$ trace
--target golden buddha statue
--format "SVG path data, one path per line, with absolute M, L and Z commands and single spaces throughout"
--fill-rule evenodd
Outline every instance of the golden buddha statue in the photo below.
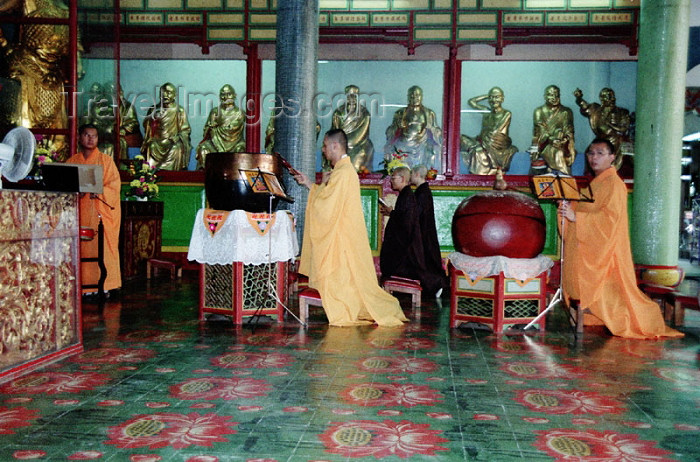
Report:
M 128 160 L 128 146 L 141 146 L 143 139 L 141 132 L 137 114 L 133 104 L 125 99 L 122 87 L 117 85 L 117 91 L 112 90 L 111 94 L 114 95 L 118 105 L 120 117 L 119 136 L 120 151 L 119 152 L 120 159 L 124 160 Z
M 391 124 L 386 131 L 387 142 L 384 148 L 384 158 L 389 161 L 396 152 L 406 155 L 405 162 L 411 167 L 417 165 L 423 165 L 433 168 L 441 153 L 442 135 L 441 129 L 437 126 L 435 112 L 422 104 L 423 92 L 419 86 L 413 86 L 408 89 L 407 96 L 408 103 L 407 107 L 396 111 Z
M 206 155 L 211 152 L 244 152 L 246 147 L 244 139 L 245 121 L 245 115 L 236 104 L 236 92 L 231 85 L 226 84 L 221 88 L 219 93 L 220 105 L 212 109 L 205 124 L 202 140 L 197 147 L 196 154 L 199 169 L 204 169 Z
M 374 150 L 373 144 L 369 136 L 371 116 L 366 107 L 359 102 L 359 87 L 352 85 L 345 86 L 346 102 L 333 112 L 331 128 L 336 129 L 341 129 L 346 133 L 348 142 L 348 149 L 347 153 L 350 157 L 354 167 L 358 171 L 364 166 L 371 167 Z
M 6 49 L 7 77 L 18 81 L 21 86 L 19 125 L 29 128 L 67 128 L 67 119 L 65 104 L 64 84 L 68 79 L 68 69 L 66 64 L 69 53 L 69 29 L 67 25 L 45 24 L 22 24 L 19 29 L 19 37 L 17 43 L 11 44 L 0 34 L 0 45 Z M 69 10 L 61 0 L 31 0 L 19 1 L 5 0 L 0 7 L 1 12 L 10 11 L 21 8 L 23 16 L 30 18 L 68 18 Z M 58 150 L 64 147 L 63 137 L 54 137 L 54 145 Z M 79 46 L 78 57 L 78 79 L 83 75 Z
M 550 85 L 545 88 L 544 96 L 545 104 L 535 109 L 533 115 L 533 134 L 531 156 L 532 173 L 544 173 L 554 170 L 569 175 L 576 155 L 574 135 L 573 113 L 571 109 L 561 105 L 560 90 L 556 85 Z
M 587 103 L 583 98 L 583 92 L 577 88 L 574 92 L 576 103 L 579 106 L 581 114 L 588 118 L 590 127 L 596 138 L 602 138 L 606 139 L 612 143 L 615 149 L 615 160 L 612 164 L 618 169 L 622 164 L 622 145 L 630 140 L 629 132 L 631 123 L 630 113 L 627 109 L 621 108 L 616 106 L 616 99 L 614 91 L 610 88 L 603 88 L 599 93 L 600 104 L 596 103 Z
M 468 100 L 469 106 L 480 111 L 489 111 L 483 116 L 481 132 L 474 138 L 461 134 L 460 149 L 463 160 L 469 168 L 470 173 L 482 175 L 495 175 L 499 169 L 507 171 L 513 156 L 517 151 L 517 147 L 513 146 L 509 133 L 509 128 L 512 116 L 511 112 L 503 108 L 504 95 L 503 90 L 498 87 L 492 87 L 488 94 L 474 97 Z M 484 100 L 488 100 L 489 107 L 480 103 Z
M 168 82 L 160 86 L 160 104 L 149 109 L 143 122 L 144 130 L 144 141 L 141 148 L 141 152 L 153 168 L 167 170 L 185 170 L 189 163 L 191 147 L 190 135 L 191 129 L 185 110 L 177 104 L 176 98 L 177 90 L 173 84 Z

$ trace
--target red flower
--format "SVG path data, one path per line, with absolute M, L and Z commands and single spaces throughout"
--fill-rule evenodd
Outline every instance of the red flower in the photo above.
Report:
M 105 364 L 138 363 L 143 362 L 155 356 L 155 351 L 148 349 L 118 348 L 99 348 L 89 350 L 79 355 L 73 357 L 69 360 L 76 363 Z
M 421 405 L 433 406 L 437 402 L 443 400 L 442 395 L 438 392 L 426 386 L 421 385 L 403 384 L 398 384 L 364 383 L 351 386 L 340 392 L 340 396 L 348 402 L 362 406 L 400 406 L 409 407 Z
M 669 456 L 672 452 L 654 447 L 655 442 L 640 441 L 637 434 L 621 434 L 608 431 L 604 432 L 598 432 L 593 430 L 581 431 L 573 429 L 551 429 L 534 432 L 540 436 L 533 446 L 557 460 L 564 461 L 576 461 L 585 460 L 589 462 L 649 462 L 661 460 L 663 456 Z
M 20 427 L 30 426 L 32 424 L 28 421 L 38 418 L 38 411 L 34 410 L 31 410 L 21 407 L 12 408 L 0 407 L 0 434 L 11 434 L 15 433 L 13 429 Z
M 184 399 L 200 399 L 204 400 L 215 399 L 231 400 L 241 398 L 249 399 L 266 395 L 271 387 L 264 380 L 260 380 L 247 378 L 231 378 L 203 377 L 199 378 L 190 379 L 184 382 L 170 387 L 170 395 L 175 398 Z
M 109 375 L 90 372 L 82 373 L 42 372 L 38 373 L 33 373 L 7 383 L 0 386 L 0 393 L 5 394 L 46 394 L 69 393 L 77 393 L 92 389 L 109 381 Z
M 225 368 L 280 368 L 292 363 L 294 359 L 291 355 L 278 353 L 260 353 L 238 352 L 232 352 L 210 359 L 213 365 Z
M 378 373 L 408 373 L 433 372 L 438 369 L 438 365 L 431 361 L 420 358 L 385 356 L 374 356 L 359 361 L 357 367 L 361 370 Z
M 624 410 L 623 405 L 613 398 L 600 395 L 594 392 L 536 389 L 517 391 L 515 400 L 534 411 L 550 414 L 572 414 L 576 415 L 585 414 L 601 415 L 608 414 L 621 414 Z
M 178 449 L 186 448 L 192 445 L 211 447 L 214 442 L 227 442 L 228 439 L 220 435 L 235 434 L 236 430 L 229 428 L 239 423 L 229 422 L 230 416 L 218 416 L 214 414 L 201 415 L 196 413 L 187 414 L 167 413 L 137 415 L 120 425 L 108 428 L 108 435 L 110 439 L 103 444 L 112 444 L 120 448 L 132 448 L 147 447 L 151 449 L 156 449 L 168 446 Z
M 448 449 L 437 444 L 450 441 L 437 435 L 441 432 L 437 430 L 430 430 L 429 424 L 418 424 L 408 421 L 395 422 L 388 420 L 381 422 L 376 422 L 368 420 L 356 420 L 343 423 L 334 423 L 324 433 L 318 436 L 325 446 L 327 452 L 353 458 L 373 456 L 377 459 L 390 456 L 396 456 L 400 458 L 408 458 L 418 454 L 429 455 L 435 455 L 435 451 L 447 451 Z

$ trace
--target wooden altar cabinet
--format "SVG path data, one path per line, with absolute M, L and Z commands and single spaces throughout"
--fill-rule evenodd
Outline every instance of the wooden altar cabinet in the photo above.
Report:
M 285 307 L 288 302 L 288 262 L 296 257 L 299 250 L 291 212 L 283 211 L 272 213 L 250 213 L 239 209 L 230 212 L 202 209 L 197 212 L 187 259 L 200 262 L 200 300 L 199 307 L 200 319 L 204 320 L 207 314 L 216 314 L 230 316 L 235 324 L 241 324 L 244 317 L 263 315 L 275 316 L 278 322 L 282 322 Z
M 162 201 L 121 201 L 121 226 L 119 242 L 120 259 L 122 278 L 126 280 L 146 276 L 146 263 L 148 259 L 160 256 L 161 248 L 163 212 L 164 208 Z
M 546 289 L 547 273 L 553 264 L 552 260 L 542 255 L 532 259 L 513 259 L 500 256 L 478 258 L 455 252 L 448 256 L 451 283 L 450 306 L 450 327 L 456 327 L 465 322 L 479 323 L 488 326 L 494 333 L 501 334 L 505 328 L 520 324 L 527 324 L 546 308 Z M 545 316 L 537 322 L 542 332 L 545 327 Z
M 45 365 L 83 350 L 82 339 L 79 290 L 79 230 L 77 193 L 0 190 L 0 293 L 0 382 L 10 380 Z

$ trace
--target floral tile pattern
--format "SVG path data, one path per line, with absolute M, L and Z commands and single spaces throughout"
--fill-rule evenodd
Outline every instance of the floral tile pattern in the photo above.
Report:
M 181 281 L 158 280 L 148 284 L 132 282 L 120 299 L 110 300 L 101 312 L 95 305 L 84 304 L 84 352 L 0 385 L 0 461 L 25 460 L 183 461 L 190 462 L 241 461 L 526 461 L 613 461 L 636 462 L 700 460 L 700 372 L 698 368 L 700 313 L 686 312 L 685 338 L 659 341 L 624 340 L 595 330 L 575 339 L 558 309 L 549 313 L 547 332 L 522 335 L 498 335 L 476 328 L 449 329 L 449 305 L 425 301 L 420 310 L 411 310 L 410 301 L 402 299 L 410 324 L 395 329 L 366 326 L 343 328 L 328 327 L 322 312 L 316 309 L 306 330 L 291 317 L 280 324 L 265 318 L 238 327 L 226 320 L 197 321 L 198 288 L 196 275 L 188 275 Z

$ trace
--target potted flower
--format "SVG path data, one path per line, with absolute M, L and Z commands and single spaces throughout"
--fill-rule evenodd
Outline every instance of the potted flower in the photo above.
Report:
M 129 184 L 129 188 L 125 194 L 128 197 L 132 197 L 136 200 L 146 200 L 151 199 L 157 196 L 159 191 L 157 183 L 158 179 L 156 174 L 156 170 L 148 163 L 142 155 L 136 155 L 129 166 L 129 171 L 131 175 L 132 179 Z
M 42 139 L 37 142 L 34 154 L 34 164 L 29 176 L 33 177 L 36 179 L 41 179 L 41 168 L 43 164 L 57 162 L 61 160 L 60 153 L 55 148 L 52 142 L 47 139 Z
M 383 178 L 391 174 L 395 168 L 400 167 L 406 167 L 408 166 L 405 160 L 408 156 L 408 154 L 401 151 L 394 147 L 394 152 L 390 158 L 385 158 L 381 163 L 384 168 L 379 171 L 382 175 L 382 179 Z

